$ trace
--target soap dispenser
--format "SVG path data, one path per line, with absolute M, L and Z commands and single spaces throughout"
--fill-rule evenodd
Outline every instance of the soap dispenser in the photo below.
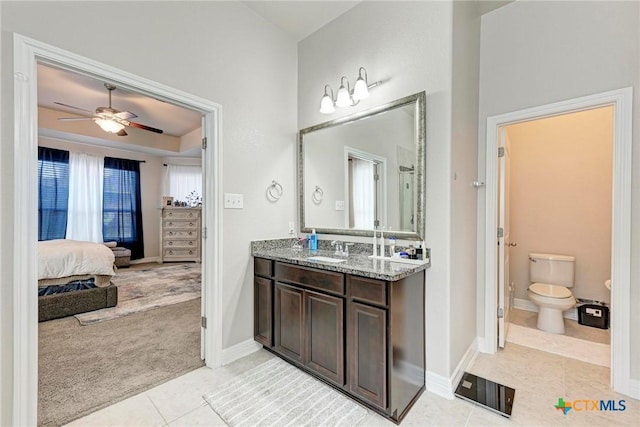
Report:
M 318 244 L 316 230 L 312 228 L 312 232 L 309 241 L 309 248 L 310 252 L 316 252 L 318 249 Z

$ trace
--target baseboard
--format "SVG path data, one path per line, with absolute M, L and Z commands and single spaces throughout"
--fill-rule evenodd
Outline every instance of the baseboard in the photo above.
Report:
M 632 398 L 640 400 L 640 380 L 629 379 L 629 389 L 630 395 Z
M 227 365 L 240 358 L 244 357 L 253 353 L 261 349 L 263 346 L 252 339 L 247 340 L 227 348 L 223 349 L 222 354 L 222 365 Z
M 463 374 L 473 363 L 478 355 L 477 346 L 477 337 L 472 343 L 463 356 L 452 374 L 449 378 L 429 371 L 426 372 L 425 378 L 427 390 L 442 397 L 451 400 L 455 398 L 454 394 L 455 388 Z
M 154 257 L 148 257 L 140 259 L 130 261 L 130 264 L 134 265 L 135 264 L 141 264 L 146 263 L 159 262 L 160 258 L 161 257 L 158 256 Z
M 519 309 L 532 312 L 538 312 L 539 308 L 533 303 L 527 299 L 514 298 L 513 308 Z M 563 317 L 571 320 L 578 321 L 578 316 L 576 307 L 568 310 L 563 313 Z

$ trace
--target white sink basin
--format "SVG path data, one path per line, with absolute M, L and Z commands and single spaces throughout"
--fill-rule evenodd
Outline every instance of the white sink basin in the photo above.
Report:
M 609 290 L 611 290 L 611 280 L 609 279 L 604 282 L 604 286 Z
M 312 256 L 307 258 L 308 261 L 324 262 L 329 263 L 339 263 L 347 261 L 344 259 L 340 259 L 328 257 L 320 256 Z

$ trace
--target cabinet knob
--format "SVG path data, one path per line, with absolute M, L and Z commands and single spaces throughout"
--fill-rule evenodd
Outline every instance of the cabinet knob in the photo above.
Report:
M 171 241 L 168 242 L 169 245 L 173 245 L 173 242 Z
M 173 214 L 173 212 L 169 212 L 168 215 L 168 216 L 172 216 Z
M 171 222 L 170 221 L 168 225 L 170 226 L 173 226 L 173 223 Z
M 191 249 L 189 252 L 190 255 L 193 255 L 193 251 Z
M 193 242 L 189 241 L 189 245 L 193 245 Z
M 190 222 L 189 225 L 192 226 L 194 225 L 193 222 Z
M 189 217 L 193 217 L 193 213 L 191 211 L 189 214 Z
M 173 251 L 171 249 L 169 252 L 170 255 L 173 255 Z
M 190 236 L 194 234 L 192 233 L 194 232 L 190 231 L 188 233 Z
M 173 232 L 169 232 L 168 234 L 169 236 L 173 236 Z

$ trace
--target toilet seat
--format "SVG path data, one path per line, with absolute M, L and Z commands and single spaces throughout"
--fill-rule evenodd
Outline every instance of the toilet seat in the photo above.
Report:
M 571 298 L 573 295 L 569 289 L 565 287 L 556 285 L 541 283 L 534 283 L 529 287 L 529 291 L 535 294 L 540 296 L 549 298 L 560 299 Z

